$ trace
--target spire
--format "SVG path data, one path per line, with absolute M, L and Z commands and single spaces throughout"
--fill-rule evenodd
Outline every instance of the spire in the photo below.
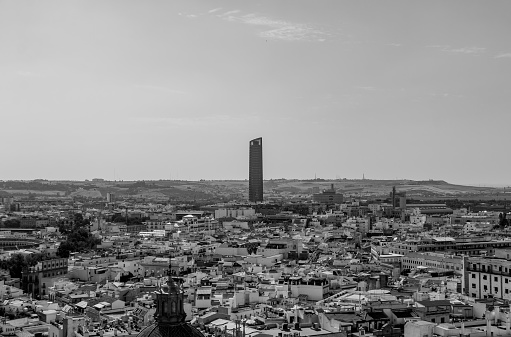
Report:
M 172 262 L 171 258 L 169 264 L 168 277 L 168 281 L 167 283 L 169 291 L 168 290 L 169 295 L 172 294 L 178 294 L 182 292 L 182 290 L 180 286 L 181 285 L 176 282 L 180 280 L 178 278 L 174 279 L 172 271 L 173 267 Z M 175 275 L 178 276 L 178 270 Z
M 170 259 L 167 285 L 162 288 L 157 295 L 155 318 L 159 326 L 160 325 L 173 325 L 180 324 L 185 322 L 186 314 L 184 310 L 184 292 L 181 286 L 181 280 L 177 277 L 173 277 L 172 272 L 172 263 Z

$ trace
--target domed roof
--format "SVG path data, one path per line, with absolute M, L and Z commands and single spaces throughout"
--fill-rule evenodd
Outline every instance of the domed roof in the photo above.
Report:
M 167 284 L 161 288 L 156 294 L 156 311 L 154 315 L 156 322 L 140 332 L 137 337 L 205 337 L 202 333 L 195 328 L 185 322 L 186 314 L 184 310 L 184 292 L 181 286 L 183 282 L 182 278 L 172 276 L 172 265 L 169 265 L 168 278 Z
M 137 337 L 205 337 L 199 330 L 188 324 L 183 322 L 178 324 L 172 325 L 159 325 L 155 323 L 142 330 Z

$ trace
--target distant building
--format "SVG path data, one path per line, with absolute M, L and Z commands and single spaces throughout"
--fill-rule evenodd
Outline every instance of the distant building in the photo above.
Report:
M 27 217 L 22 217 L 20 220 L 20 228 L 36 228 L 36 226 L 37 218 Z
M 406 209 L 406 193 L 405 191 L 397 192 L 395 186 L 394 186 L 391 193 L 390 194 L 392 206 L 393 209 L 398 207 L 402 209 Z
M 448 237 L 434 237 L 420 240 L 408 240 L 404 242 L 392 242 L 388 244 L 391 253 L 402 254 L 406 254 L 409 252 L 450 252 L 456 255 L 470 255 L 468 256 L 483 255 L 490 256 L 494 254 L 496 249 L 511 247 L 511 240 L 491 240 L 490 238 L 482 237 L 470 237 L 466 238 L 460 237 L 455 239 Z
M 511 249 L 496 249 L 494 257 L 464 257 L 464 278 L 463 276 L 465 294 L 475 298 L 498 298 L 511 300 Z
M 58 259 L 54 259 L 38 262 L 36 266 L 27 268 L 22 273 L 22 288 L 24 292 L 30 295 L 34 298 L 43 298 L 44 296 L 49 294 L 48 287 L 52 287 L 55 279 L 64 277 L 68 271 L 68 258 L 60 258 Z
M 196 211 L 190 210 L 186 210 L 184 211 L 176 211 L 173 215 L 174 219 L 179 221 L 180 220 L 181 220 L 189 215 L 196 217 L 198 219 L 200 219 L 204 217 L 205 216 L 205 212 L 203 211 Z
M 215 219 L 231 217 L 233 218 L 254 216 L 256 211 L 252 208 L 222 208 L 215 210 Z
M 262 144 L 262 138 L 258 138 L 250 141 L 249 158 L 249 201 L 254 202 L 263 202 L 263 167 Z
M 107 202 L 111 203 L 115 202 L 115 194 L 113 193 L 109 193 L 111 192 L 107 193 L 106 198 Z
M 147 230 L 147 226 L 144 224 L 136 224 L 132 225 L 127 225 L 126 230 L 127 233 L 135 234 L 141 232 L 143 232 Z
M 336 191 L 334 187 L 334 184 L 331 184 L 331 188 L 323 191 L 322 193 L 314 194 L 313 197 L 313 201 L 324 204 L 339 204 L 343 203 L 343 195 L 341 194 L 336 193 Z
M 401 259 L 402 263 L 402 269 L 413 269 L 419 266 L 436 269 L 442 271 L 451 270 L 460 275 L 463 271 L 463 261 L 462 256 L 450 254 L 435 252 L 425 252 L 421 253 L 417 252 L 409 252 Z
M 41 228 L 49 226 L 55 223 L 54 221 L 50 221 L 50 219 L 44 219 L 29 217 L 23 217 L 21 218 L 20 219 L 20 228 Z
M 8 211 L 19 211 L 19 209 L 12 209 L 12 206 L 17 204 L 14 204 L 14 198 L 10 196 L 0 196 L 0 204 L 2 204 L 4 205 L 4 209 Z

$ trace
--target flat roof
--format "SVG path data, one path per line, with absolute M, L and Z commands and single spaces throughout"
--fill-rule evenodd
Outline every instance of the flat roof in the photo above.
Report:
M 456 240 L 454 238 L 450 237 L 434 237 L 433 240 L 437 242 L 455 242 Z

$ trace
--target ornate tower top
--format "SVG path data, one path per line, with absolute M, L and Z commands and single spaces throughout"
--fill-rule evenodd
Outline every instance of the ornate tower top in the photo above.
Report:
M 159 325 L 173 325 L 185 322 L 186 314 L 184 310 L 184 292 L 182 288 L 182 282 L 181 278 L 172 276 L 172 264 L 170 261 L 168 273 L 168 280 L 167 285 L 163 287 L 157 295 L 155 318 Z

